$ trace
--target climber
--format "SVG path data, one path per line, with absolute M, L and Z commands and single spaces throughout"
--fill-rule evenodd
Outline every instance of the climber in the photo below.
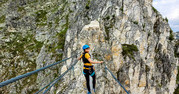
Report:
M 91 57 L 89 53 L 90 49 L 91 48 L 87 45 L 84 45 L 82 48 L 84 51 L 78 59 L 79 60 L 82 58 L 84 65 L 83 69 L 83 73 L 86 79 L 86 84 L 88 91 L 88 93 L 86 94 L 91 94 L 90 86 L 90 82 L 89 77 L 90 75 L 93 79 L 93 89 L 95 93 L 95 81 L 96 83 L 95 78 L 96 78 L 95 73 L 95 69 L 93 65 L 91 64 L 103 63 L 103 61 L 92 61 L 90 57 Z

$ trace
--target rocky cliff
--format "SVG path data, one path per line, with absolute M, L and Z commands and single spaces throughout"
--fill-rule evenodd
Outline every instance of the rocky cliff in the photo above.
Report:
M 4 81 L 11 78 L 53 63 L 82 51 L 81 47 L 85 44 L 90 44 L 91 50 L 92 60 L 104 60 L 108 67 L 114 74 L 117 78 L 131 94 L 173 94 L 177 86 L 176 80 L 178 72 L 177 68 L 178 64 L 178 43 L 175 43 L 172 30 L 170 28 L 168 23 L 156 9 L 152 5 L 152 0 L 59 0 L 61 1 L 55 0 L 51 1 L 45 0 L 0 0 L 0 45 L 0 82 Z M 35 92 L 51 81 L 66 70 L 76 58 L 74 58 L 63 63 L 34 75 L 11 84 L 0 89 L 0 93 L 5 94 L 31 94 Z M 49 93 L 54 94 L 58 93 L 73 94 L 82 94 L 86 93 L 85 79 L 82 73 L 82 68 L 83 64 L 80 60 L 77 64 L 59 83 L 52 87 Z M 97 79 L 96 92 L 98 94 L 124 94 L 124 90 L 118 85 L 108 72 L 104 70 L 104 64 L 96 64 L 95 66 Z
M 178 31 L 174 33 L 176 39 L 179 40 L 179 31 Z

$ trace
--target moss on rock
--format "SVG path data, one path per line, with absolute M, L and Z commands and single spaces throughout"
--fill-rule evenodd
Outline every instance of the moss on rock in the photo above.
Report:
M 66 19 L 66 23 L 62 26 L 62 31 L 57 34 L 58 40 L 58 46 L 56 48 L 64 50 L 65 41 L 66 33 L 68 29 L 69 25 L 69 21 L 68 16 L 70 15 L 67 15 L 65 19 Z
M 132 45 L 128 44 L 122 44 L 122 54 L 124 57 L 125 59 L 127 55 L 128 57 L 129 55 L 129 57 L 134 59 L 134 53 L 132 52 L 137 52 L 138 50 L 137 46 L 133 44 Z
M 5 15 L 2 15 L 0 18 L 0 23 L 4 23 L 5 21 Z

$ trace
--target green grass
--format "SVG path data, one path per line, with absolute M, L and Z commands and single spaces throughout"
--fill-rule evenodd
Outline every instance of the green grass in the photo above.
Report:
M 60 20 L 60 18 L 58 16 L 55 20 L 55 24 L 58 24 Z
M 54 6 L 54 8 L 50 11 L 53 13 L 57 11 L 58 11 L 59 6 L 57 5 L 58 6 Z
M 13 54 L 14 55 L 24 55 L 24 50 L 29 50 L 27 49 L 32 50 L 39 52 L 42 46 L 43 46 L 43 42 L 41 42 L 37 41 L 34 37 L 34 35 L 30 34 L 29 34 L 26 36 L 22 36 L 21 32 L 20 34 L 18 33 L 6 33 L 6 36 L 14 35 L 17 36 L 13 39 L 12 40 L 12 41 L 6 43 L 7 46 L 5 50 L 7 50 Z
M 33 4 L 38 2 L 38 0 L 28 0 L 27 3 L 29 4 Z
M 5 21 L 5 15 L 2 15 L 0 18 L 0 23 L 4 23 Z
M 8 1 L 9 0 L 1 0 L 0 3 L 0 7 Z
M 51 28 L 52 26 L 52 22 L 48 22 L 48 27 Z
M 53 49 L 55 50 L 56 49 L 60 49 L 64 50 L 65 41 L 66 33 L 69 27 L 69 18 L 68 20 L 69 15 L 66 15 L 65 20 L 66 18 L 66 22 L 62 27 L 62 31 L 57 34 L 58 41 L 57 45 L 59 45 Z
M 62 58 L 63 54 L 57 54 L 59 55 L 55 55 L 57 56 L 55 60 L 58 61 L 62 60 Z
M 36 12 L 36 17 L 35 21 L 36 21 L 38 26 L 42 26 L 47 25 L 47 15 L 46 17 L 47 12 L 44 10 L 40 10 Z
M 122 44 L 122 54 L 124 57 L 125 59 L 127 55 L 129 57 L 133 59 L 134 59 L 134 53 L 132 52 L 137 52 L 138 50 L 137 46 L 133 44 L 132 45 L 128 44 Z
M 25 11 L 24 7 L 20 6 L 19 5 L 18 10 L 19 12 L 24 11 Z

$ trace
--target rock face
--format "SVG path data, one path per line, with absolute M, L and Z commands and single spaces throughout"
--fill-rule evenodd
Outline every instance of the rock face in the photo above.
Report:
M 179 31 L 178 31 L 174 33 L 175 35 L 175 37 L 178 41 L 179 39 Z
M 4 81 L 11 78 L 53 63 L 58 61 L 65 57 L 69 57 L 79 52 L 83 52 L 81 48 L 84 44 L 90 44 L 91 50 L 92 60 L 104 60 L 108 67 L 114 74 L 124 87 L 132 94 L 173 94 L 173 93 L 177 87 L 176 78 L 178 73 L 177 69 L 178 63 L 178 44 L 174 43 L 173 33 L 169 26 L 168 22 L 162 18 L 161 14 L 152 6 L 152 0 L 63 0 L 57 1 L 55 0 L 50 2 L 46 0 L 2 0 L 0 3 L 0 54 L 0 82 Z M 11 84 L 0 89 L 0 93 L 5 94 L 17 94 L 34 93 L 69 68 L 75 58 L 73 58 L 63 63 L 34 75 Z M 83 64 L 80 60 L 73 69 L 48 92 L 51 94 L 56 94 L 60 93 L 71 94 L 83 94 L 87 92 L 85 81 L 85 79 L 82 73 Z M 125 92 L 112 77 L 108 72 L 104 70 L 104 64 L 95 64 L 96 74 L 96 94 L 124 94 Z

